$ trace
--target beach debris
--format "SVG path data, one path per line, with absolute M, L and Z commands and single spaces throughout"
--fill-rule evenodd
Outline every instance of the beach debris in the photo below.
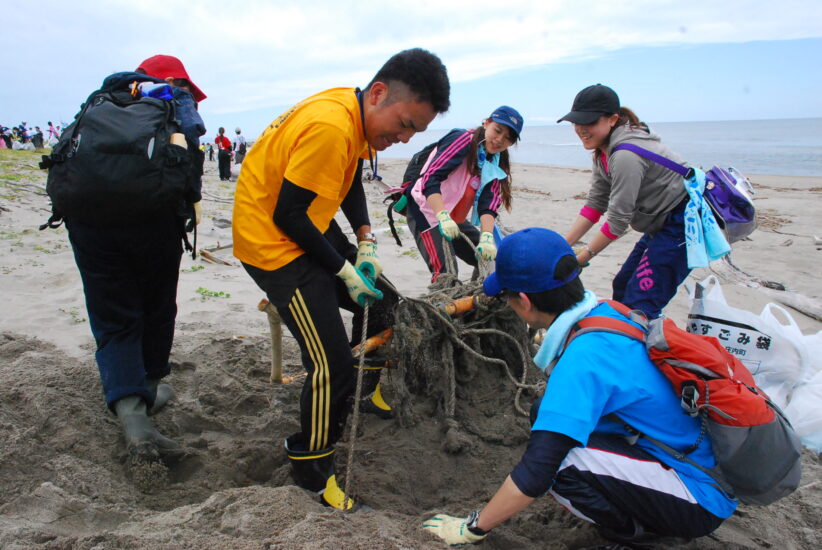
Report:
M 231 227 L 232 223 L 231 220 L 230 220 L 223 218 L 214 218 L 212 222 L 215 227 L 220 228 L 226 228 Z
M 782 283 L 766 280 L 750 274 L 737 267 L 731 260 L 730 254 L 710 264 L 710 270 L 719 277 L 722 282 L 730 282 L 753 288 L 757 288 L 772 299 L 818 321 L 822 321 L 822 301 L 788 289 Z
M 235 264 L 227 260 L 220 258 L 213 254 L 212 249 L 206 248 L 201 248 L 199 251 L 201 258 L 206 261 L 217 264 L 232 266 Z M 226 246 L 221 248 L 227 248 Z
M 257 309 L 266 313 L 268 318 L 271 337 L 271 364 L 270 383 L 275 384 L 289 383 L 292 379 L 285 381 L 282 376 L 282 331 L 281 318 L 276 308 L 270 303 L 268 299 L 264 298 L 258 304 Z
M 793 239 L 788 239 L 782 243 L 781 242 L 781 246 L 786 246 L 784 247 L 791 246 L 793 243 Z
M 822 301 L 790 290 L 780 291 L 765 287 L 759 289 L 773 299 L 805 315 L 818 321 L 822 322 Z

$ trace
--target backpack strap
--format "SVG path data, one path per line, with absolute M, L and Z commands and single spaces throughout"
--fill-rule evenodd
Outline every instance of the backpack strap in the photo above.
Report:
M 634 310 L 617 301 L 611 300 L 600 300 L 600 303 L 605 303 L 630 320 L 640 325 L 642 329 L 626 321 L 606 316 L 597 316 L 585 317 L 579 320 L 569 334 L 562 349 L 565 350 L 574 338 L 583 334 L 591 332 L 607 332 L 622 335 L 642 342 L 646 340 L 648 325 L 647 317 L 639 310 Z
M 640 436 L 642 437 L 675 459 L 688 464 L 696 468 L 708 476 L 715 482 L 714 485 L 724 493 L 729 499 L 736 500 L 732 486 L 726 481 L 717 467 L 710 469 L 703 466 L 692 459 L 687 455 L 694 451 L 696 446 L 691 446 L 684 452 L 680 452 L 666 444 L 638 430 L 615 414 L 611 413 L 605 417 L 622 425 L 631 435 L 625 439 L 633 446 Z M 698 445 L 703 437 L 706 429 L 705 423 L 703 420 L 700 437 L 695 445 Z
M 612 149 L 612 153 L 621 150 L 625 150 L 630 151 L 642 157 L 652 161 L 678 174 L 687 179 L 693 175 L 693 169 L 681 164 L 677 163 L 670 159 L 639 146 L 629 143 L 622 143 L 617 145 Z

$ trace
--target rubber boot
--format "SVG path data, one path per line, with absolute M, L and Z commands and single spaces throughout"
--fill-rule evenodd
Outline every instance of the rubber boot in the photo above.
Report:
M 167 457 L 178 457 L 184 453 L 180 445 L 158 432 L 149 419 L 146 403 L 141 396 L 129 396 L 114 402 L 114 409 L 121 422 L 129 455 L 135 460 L 146 462 L 154 462 Z
M 344 491 L 338 486 L 335 471 L 334 456 L 335 450 L 331 447 L 316 451 L 305 451 L 305 445 L 299 442 L 300 434 L 295 434 L 285 440 L 285 448 L 292 467 L 292 472 L 298 486 L 319 494 L 323 505 L 342 510 L 352 510 L 357 506 L 352 498 L 346 499 Z
M 380 361 L 370 360 L 366 357 L 364 363 L 362 394 L 360 405 L 360 412 L 373 414 L 383 419 L 389 419 L 393 418 L 393 409 L 384 399 L 381 393 L 380 380 L 381 372 L 385 365 L 385 361 Z M 359 369 L 359 364 L 355 365 Z
M 155 415 L 166 406 L 166 404 L 175 396 L 173 388 L 169 384 L 161 383 L 159 379 L 146 379 L 146 385 L 151 393 L 155 394 L 155 399 L 154 403 L 148 412 L 149 416 Z

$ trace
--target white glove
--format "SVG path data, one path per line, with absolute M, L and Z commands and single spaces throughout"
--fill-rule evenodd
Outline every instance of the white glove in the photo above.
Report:
M 493 233 L 485 231 L 481 234 L 479 242 L 477 246 L 477 252 L 482 259 L 488 261 L 494 261 L 497 253 L 497 248 L 494 240 Z
M 358 243 L 358 251 L 356 259 L 355 267 L 370 279 L 372 283 L 376 283 L 377 279 L 383 271 L 377 255 L 377 247 L 375 242 L 367 240 L 363 240 Z
M 342 279 L 345 283 L 349 294 L 352 299 L 363 308 L 366 305 L 372 305 L 375 301 L 383 298 L 382 292 L 377 290 L 369 278 L 356 268 L 350 262 L 345 261 L 343 267 L 336 275 Z
M 443 514 L 438 514 L 427 520 L 423 523 L 423 529 L 427 530 L 440 538 L 450 545 L 460 545 L 477 543 L 484 539 L 487 535 L 478 535 L 471 532 L 467 526 L 468 518 L 459 518 Z
M 448 210 L 443 210 L 436 214 L 436 216 L 439 221 L 439 229 L 442 235 L 449 241 L 451 241 L 460 236 L 460 230 L 458 225 L 450 216 Z

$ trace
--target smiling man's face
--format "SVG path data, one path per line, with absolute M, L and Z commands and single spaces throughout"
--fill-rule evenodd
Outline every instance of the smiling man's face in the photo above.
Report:
M 367 139 L 372 148 L 378 151 L 382 151 L 394 144 L 400 142 L 407 143 L 415 133 L 425 131 L 430 123 L 436 115 L 433 107 L 430 103 L 417 101 L 415 96 L 402 84 L 392 82 L 391 86 L 399 89 L 389 90 L 389 86 L 381 82 L 374 82 L 370 88 L 365 113 L 365 128 Z

